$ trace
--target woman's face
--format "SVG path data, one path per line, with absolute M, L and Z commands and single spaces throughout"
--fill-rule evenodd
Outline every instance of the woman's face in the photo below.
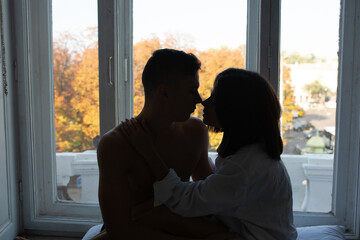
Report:
M 203 121 L 206 125 L 218 128 L 221 128 L 220 122 L 217 116 L 217 114 L 215 108 L 214 98 L 212 94 L 211 96 L 202 102 L 203 107 L 204 105 L 203 114 Z

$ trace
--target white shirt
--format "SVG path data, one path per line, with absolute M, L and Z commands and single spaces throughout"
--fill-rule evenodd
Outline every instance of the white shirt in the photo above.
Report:
M 154 183 L 154 206 L 164 204 L 175 213 L 187 217 L 205 216 L 213 214 L 217 220 L 228 226 L 231 232 L 238 232 L 241 237 L 246 239 L 269 240 L 291 240 L 296 239 L 297 233 L 293 223 L 292 200 L 292 192 L 290 180 L 286 169 L 282 161 L 273 160 L 266 154 L 258 144 L 242 147 L 236 154 L 223 158 L 218 157 L 215 162 L 216 170 L 214 174 L 209 175 L 206 179 L 195 182 L 182 182 L 172 168 L 169 173 L 163 180 Z

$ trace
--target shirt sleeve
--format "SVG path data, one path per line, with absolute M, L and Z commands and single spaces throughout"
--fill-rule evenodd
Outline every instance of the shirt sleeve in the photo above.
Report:
M 166 177 L 162 180 L 154 183 L 154 205 L 157 206 L 164 204 L 172 211 L 182 216 L 189 217 L 203 216 L 217 213 L 242 204 L 246 198 L 246 194 L 248 185 L 247 173 L 239 166 L 230 161 L 223 164 L 216 173 L 210 175 L 204 180 L 200 180 L 196 182 L 182 182 L 173 169 L 171 169 Z

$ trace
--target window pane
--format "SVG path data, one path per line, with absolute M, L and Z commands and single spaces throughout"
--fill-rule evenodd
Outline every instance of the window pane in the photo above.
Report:
M 222 71 L 230 67 L 245 68 L 245 53 L 247 14 L 247 0 L 225 0 L 220 2 L 213 0 L 199 0 L 195 1 L 189 0 L 174 1 L 160 0 L 146 1 L 148 0 L 137 0 L 133 2 L 134 28 L 133 32 L 134 40 L 133 52 L 134 54 L 134 116 L 138 115 L 142 108 L 144 103 L 144 94 L 141 82 L 141 75 L 145 64 L 148 59 L 155 50 L 161 48 L 172 48 L 194 53 L 202 61 L 202 69 L 200 72 L 200 95 L 204 99 L 209 96 L 216 75 Z M 214 151 L 220 143 L 221 135 L 210 133 L 210 151 Z M 202 105 L 199 104 L 193 115 L 202 118 Z
M 97 202 L 97 191 L 98 177 L 96 155 L 95 149 L 99 138 L 99 85 L 98 74 L 97 9 L 97 0 L 92 0 L 52 0 L 53 29 L 53 57 L 55 130 L 56 136 L 57 188 L 57 200 L 63 200 L 81 202 Z
M 283 159 L 289 171 L 293 186 L 295 211 L 320 212 L 331 212 L 334 150 L 337 82 L 338 72 L 338 54 L 340 0 L 319 0 L 315 1 L 309 0 L 300 1 L 282 0 L 281 23 L 281 100 L 283 105 L 282 132 L 285 145 Z

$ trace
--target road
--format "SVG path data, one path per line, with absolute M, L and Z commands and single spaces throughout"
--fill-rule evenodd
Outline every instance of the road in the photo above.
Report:
M 336 117 L 336 108 L 317 107 L 317 108 L 308 109 L 303 117 L 297 119 L 294 121 L 309 121 L 317 129 L 322 130 L 327 127 L 335 127 Z M 307 140 L 304 133 L 311 131 L 310 130 L 302 132 L 298 132 L 291 130 L 287 130 L 283 137 L 285 144 L 283 154 L 299 154 L 299 151 L 297 150 L 297 146 L 300 148 L 305 148 Z

